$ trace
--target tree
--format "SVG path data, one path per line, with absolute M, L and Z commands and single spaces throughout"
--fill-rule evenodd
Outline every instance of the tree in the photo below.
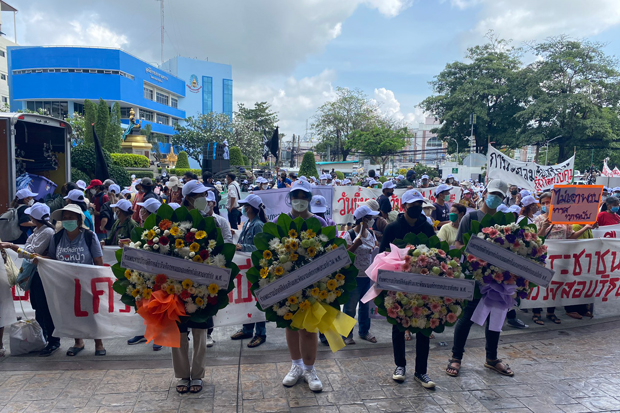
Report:
M 107 128 L 109 123 L 109 112 L 110 110 L 108 105 L 101 97 L 97 106 L 95 126 L 95 131 L 103 147 L 107 150 L 106 139 Z
M 229 144 L 243 148 L 249 159 L 258 163 L 262 157 L 262 151 L 263 131 L 266 131 L 268 135 L 274 130 L 278 121 L 278 117 L 277 113 L 271 111 L 271 106 L 266 102 L 256 102 L 253 108 L 248 108 L 242 103 L 238 104 L 238 109 L 233 115 L 233 128 L 232 135 Z
M 553 139 L 552 145 L 557 146 L 559 160 L 563 161 L 571 156 L 575 146 L 584 149 L 603 149 L 615 146 L 618 142 L 618 115 L 620 95 L 620 74 L 617 60 L 605 54 L 602 43 L 574 40 L 564 36 L 559 36 L 531 46 L 531 51 L 538 58 L 524 70 L 525 83 L 530 100 L 526 108 L 516 116 L 520 122 L 523 143 L 543 145 Z
M 149 143 L 153 143 L 152 140 L 152 126 L 149 122 L 144 128 L 143 133 L 145 134 L 146 138 Z
M 358 149 L 346 144 L 350 136 L 356 130 L 365 131 L 372 128 L 380 117 L 377 105 L 370 101 L 361 90 L 338 87 L 336 91 L 337 96 L 335 100 L 324 103 L 317 110 L 312 127 L 315 132 L 319 137 L 324 146 L 329 145 L 332 159 L 335 160 L 340 158 L 345 162 L 351 150 Z
M 242 166 L 244 165 L 241 150 L 238 146 L 233 146 L 229 148 L 229 157 L 230 165 L 233 166 Z
M 357 148 L 365 155 L 372 158 L 374 163 L 379 163 L 381 166 L 381 173 L 383 174 L 390 157 L 405 147 L 407 138 L 411 137 L 406 128 L 396 129 L 391 129 L 388 125 L 382 124 L 374 127 L 368 131 L 357 130 L 352 133 L 349 138 L 346 145 L 351 148 Z
M 305 176 L 308 178 L 312 176 L 319 178 L 319 177 L 315 160 L 314 153 L 309 151 L 305 153 L 301 164 L 299 172 L 299 176 Z
M 92 127 L 93 124 L 95 124 L 97 117 L 97 106 L 90 100 L 86 99 L 84 102 L 84 120 L 85 132 L 84 139 L 85 143 L 89 144 L 93 144 L 94 142 Z
M 175 167 L 181 169 L 189 169 L 190 167 L 188 156 L 187 152 L 183 151 L 180 151 L 177 158 L 177 162 Z
M 278 114 L 271 111 L 271 105 L 266 102 L 256 102 L 253 108 L 246 108 L 243 103 L 238 104 L 237 113 L 245 119 L 253 123 L 258 131 L 266 130 L 267 131 L 273 131 L 278 121 Z
M 65 121 L 71 126 L 72 130 L 72 134 L 71 139 L 74 146 L 84 143 L 85 139 L 86 128 L 85 123 L 85 117 L 76 112 L 71 116 L 65 117 Z
M 243 160 L 243 165 L 246 166 L 250 166 L 251 164 L 249 158 L 246 156 L 244 155 L 242 156 Z
M 487 141 L 495 141 L 497 146 L 506 145 L 513 147 L 518 146 L 517 132 L 520 125 L 515 115 L 521 111 L 527 96 L 524 89 L 520 75 L 520 49 L 511 47 L 506 40 L 497 39 L 491 31 L 488 36 L 489 42 L 483 45 L 468 48 L 465 57 L 469 62 L 456 61 L 447 65 L 431 84 L 434 94 L 421 102 L 419 106 L 436 117 L 441 122 L 441 126 L 433 131 L 438 134 L 439 139 L 448 142 L 448 151 L 456 152 L 456 144 L 450 138 L 456 139 L 460 149 L 469 147 L 470 143 L 467 139 L 471 133 L 470 115 L 476 114 L 476 122 L 474 130 L 476 146 L 480 152 L 486 153 Z
M 213 142 L 221 143 L 225 140 L 232 141 L 232 121 L 227 114 L 210 112 L 196 117 L 190 117 L 185 120 L 184 124 L 175 126 L 176 134 L 172 136 L 172 144 L 181 148 L 186 151 L 188 156 L 200 163 L 204 145 Z
M 123 130 L 121 124 L 121 110 L 119 102 L 115 102 L 112 107 L 110 115 L 109 123 L 106 130 L 105 144 L 104 148 L 111 153 L 119 153 L 121 149 L 122 138 Z

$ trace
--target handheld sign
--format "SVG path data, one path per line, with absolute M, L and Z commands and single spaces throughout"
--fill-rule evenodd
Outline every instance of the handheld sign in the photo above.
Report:
M 597 185 L 563 185 L 561 186 L 555 186 L 552 190 L 552 196 L 549 217 L 552 224 L 582 224 L 580 225 L 593 224 L 596 222 L 602 196 L 603 186 Z
M 396 272 L 384 270 L 379 270 L 377 274 L 376 288 L 383 290 L 394 291 L 425 295 L 469 300 L 473 299 L 475 290 L 475 281 L 473 280 L 432 276 L 402 272 Z
M 472 236 L 467 245 L 465 252 L 485 261 L 504 270 L 521 277 L 541 287 L 547 287 L 554 275 L 555 271 L 548 269 L 510 251 L 494 243 L 488 242 L 476 236 Z
M 263 310 L 290 296 L 300 291 L 314 283 L 346 266 L 352 264 L 348 252 L 343 245 L 336 249 L 315 259 L 311 262 L 298 269 L 255 291 L 255 296 Z

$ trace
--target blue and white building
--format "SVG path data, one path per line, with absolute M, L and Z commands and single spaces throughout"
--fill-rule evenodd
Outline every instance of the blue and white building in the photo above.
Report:
M 128 125 L 129 111 L 134 108 L 137 118 L 141 120 L 143 129 L 150 122 L 153 132 L 167 136 L 175 134 L 174 125 L 187 117 L 213 112 L 225 113 L 232 116 L 232 67 L 228 65 L 180 57 L 174 58 L 157 67 L 119 49 L 105 48 L 53 46 L 49 47 L 29 46 L 7 47 L 8 78 L 10 94 L 10 103 L 12 111 L 46 109 L 52 116 L 63 118 L 75 112 L 83 113 L 86 98 L 96 103 L 101 97 L 111 106 L 116 102 L 120 103 L 123 123 Z

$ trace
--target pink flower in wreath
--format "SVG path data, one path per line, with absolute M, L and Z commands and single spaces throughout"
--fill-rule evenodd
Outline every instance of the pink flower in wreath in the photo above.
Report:
M 430 327 L 433 329 L 437 327 L 440 323 L 440 320 L 435 318 L 430 320 Z
M 516 240 L 513 245 L 514 248 L 517 249 L 519 248 L 521 244 L 520 243 L 518 240 Z
M 417 265 L 422 266 L 420 267 L 425 267 L 428 263 L 428 257 L 427 257 L 424 255 L 420 255 L 417 260 Z
M 387 310 L 388 316 L 391 318 L 396 318 L 398 314 L 397 313 L 396 311 L 395 311 L 391 308 Z
M 404 258 L 404 260 L 406 263 L 410 263 L 412 259 L 412 256 L 408 255 L 407 254 Z
M 440 267 L 443 272 L 447 272 L 449 268 L 449 267 L 446 263 L 442 263 L 441 262 Z
M 504 278 L 503 279 L 503 274 L 499 272 L 496 272 L 493 277 L 498 283 L 502 283 Z
M 446 320 L 451 324 L 456 322 L 458 317 L 457 317 L 455 313 L 450 313 L 446 316 Z
M 410 322 L 409 318 L 404 318 L 401 323 L 403 327 L 408 328 L 410 326 Z
M 405 262 L 401 267 L 401 271 L 406 272 L 410 272 L 411 268 L 411 265 L 409 263 Z
M 453 303 L 455 301 L 452 298 L 448 297 L 444 297 L 444 303 L 447 305 L 449 305 Z
M 477 260 L 477 258 L 476 257 L 472 255 L 468 255 L 467 257 L 467 261 L 469 262 L 473 262 Z
M 446 255 L 445 251 L 444 251 L 440 249 L 437 253 L 442 257 L 445 257 Z
M 423 268 L 420 270 L 420 274 L 425 275 L 429 274 L 429 270 L 425 268 Z
M 505 227 L 503 230 L 505 235 L 507 235 L 511 233 L 511 229 L 509 227 Z
M 489 233 L 491 229 L 490 227 L 486 227 L 482 229 L 482 232 L 486 234 L 490 234 Z
M 528 232 L 524 232 L 523 236 L 526 241 L 531 241 L 532 239 L 532 233 Z
M 448 269 L 446 272 L 446 276 L 449 278 L 453 278 L 454 276 L 454 271 L 452 269 Z
M 488 235 L 492 238 L 494 238 L 498 236 L 499 234 L 499 232 L 494 228 L 489 228 L 489 230 Z
M 394 303 L 391 308 L 393 310 L 396 312 L 400 311 L 401 309 L 401 308 L 398 304 Z
M 422 307 L 416 307 L 418 306 L 414 307 L 413 306 L 412 311 L 413 315 L 417 318 L 422 315 Z
M 441 304 L 437 303 L 432 303 L 430 307 L 432 312 L 436 313 L 440 311 L 441 309 Z

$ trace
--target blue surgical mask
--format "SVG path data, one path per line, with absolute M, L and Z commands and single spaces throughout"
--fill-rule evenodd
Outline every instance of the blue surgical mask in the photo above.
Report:
M 543 213 L 547 213 L 548 211 L 548 207 L 546 205 L 542 205 L 544 206 L 541 206 L 541 212 Z
M 487 206 L 488 207 L 493 210 L 497 209 L 502 203 L 502 198 L 498 196 L 493 194 L 489 194 L 486 198 L 485 202 Z
M 611 208 L 611 210 L 613 213 L 617 213 L 619 211 L 620 207 L 619 206 L 615 206 Z
M 64 220 L 66 221 L 62 221 L 62 225 L 65 230 L 69 232 L 71 232 L 77 229 L 78 226 L 77 221 L 78 220 Z
M 247 216 L 247 212 L 246 207 L 242 207 L 242 214 L 243 216 Z

